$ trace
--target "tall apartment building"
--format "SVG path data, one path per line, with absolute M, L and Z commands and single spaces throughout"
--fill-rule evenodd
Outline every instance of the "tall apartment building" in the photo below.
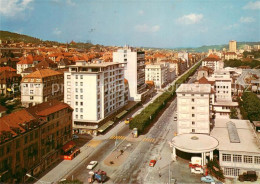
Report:
M 235 40 L 231 40 L 230 42 L 229 40 L 229 52 L 236 52 L 237 49 L 236 42 Z
M 128 80 L 129 88 L 129 100 L 134 101 L 141 101 L 142 95 L 146 91 L 145 76 L 145 52 L 141 51 L 136 51 L 128 47 L 123 47 L 125 48 L 120 49 L 116 52 L 113 52 L 113 62 L 123 63 L 124 65 L 124 75 L 127 80 Z
M 202 60 L 202 66 L 205 66 L 214 70 L 215 71 L 221 69 L 223 69 L 224 65 L 224 62 L 216 55 L 212 54 Z
M 210 111 L 211 89 L 211 85 L 209 84 L 182 84 L 177 90 L 176 92 L 177 96 L 177 110 L 178 116 L 177 129 L 177 133 L 179 134 L 190 133 L 202 133 L 209 134 L 210 132 Z
M 54 100 L 52 101 L 46 102 L 29 108 L 20 110 L 4 116 L 0 118 L 0 166 L 1 176 L 0 181 L 6 183 L 25 183 L 25 179 L 29 179 L 25 174 L 27 173 L 33 176 L 36 176 L 44 171 L 56 162 L 60 160 L 61 147 L 72 139 L 72 110 L 67 104 Z
M 163 64 L 158 63 L 156 64 L 150 64 L 146 65 L 145 70 L 145 81 L 153 81 L 155 86 L 155 88 L 160 89 L 167 84 L 168 80 L 167 81 L 168 77 L 167 75 L 168 73 L 168 67 Z
M 64 102 L 70 105 L 74 109 L 73 116 L 73 128 L 80 131 L 80 133 L 84 133 L 90 130 L 94 130 L 98 128 L 102 125 L 104 118 L 113 113 L 125 105 L 125 100 L 124 69 L 121 63 L 107 62 L 96 61 L 92 63 L 88 63 L 83 60 L 76 61 L 76 65 L 69 65 L 69 71 L 64 73 Z
M 58 72 L 50 69 L 41 69 L 23 77 L 21 84 L 21 101 L 23 106 L 27 107 L 31 106 L 45 102 L 49 100 L 56 99 L 62 101 L 64 97 L 63 89 L 64 81 L 63 73 Z

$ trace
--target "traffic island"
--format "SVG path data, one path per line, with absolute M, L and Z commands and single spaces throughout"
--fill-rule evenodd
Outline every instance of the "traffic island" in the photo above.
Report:
M 121 150 L 121 152 L 117 150 L 114 151 L 110 154 L 109 154 L 104 161 L 104 164 L 108 166 L 117 167 L 123 164 L 126 159 L 128 158 L 129 154 L 129 152 L 124 150 L 123 153 Z

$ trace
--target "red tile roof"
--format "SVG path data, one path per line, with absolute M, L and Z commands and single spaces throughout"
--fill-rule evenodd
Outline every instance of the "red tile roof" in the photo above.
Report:
M 5 71 L 9 71 L 16 72 L 16 70 L 11 67 L 7 66 L 3 67 L 0 67 L 0 72 Z
M 5 107 L 0 105 L 0 112 L 8 111 L 7 110 L 7 108 Z
M 211 54 L 206 58 L 202 60 L 205 61 L 220 61 L 221 60 L 217 55 Z

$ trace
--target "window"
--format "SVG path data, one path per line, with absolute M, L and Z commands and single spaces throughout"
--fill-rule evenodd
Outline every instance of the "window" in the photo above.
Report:
M 30 96 L 30 100 L 33 100 L 35 98 L 32 96 Z
M 78 102 L 75 102 L 76 107 L 78 104 Z
M 80 86 L 83 86 L 83 82 L 80 82 Z
M 190 95 L 193 96 L 194 96 L 194 94 Z
M 67 81 L 67 86 L 71 86 L 71 82 L 69 81 Z
M 185 94 L 182 94 L 182 96 L 185 96 Z
M 83 89 L 81 87 L 80 92 L 83 93 Z
M 254 159 L 254 163 L 256 164 L 260 164 L 260 156 L 255 156 Z
M 195 117 L 195 114 L 192 114 L 192 117 Z
M 195 101 L 192 97 L 191 101 L 194 102 Z
M 75 111 L 78 112 L 78 108 L 76 108 Z
M 231 162 L 231 154 L 223 154 L 222 157 L 222 161 L 227 162 Z
M 224 168 L 224 175 L 233 176 L 238 176 L 239 174 L 239 169 L 229 168 Z
M 80 79 L 83 79 L 83 75 L 80 75 Z
M 83 115 L 80 115 L 80 119 L 83 119 Z
M 78 119 L 78 115 L 74 116 L 77 118 L 75 119 Z
M 67 79 L 71 79 L 71 75 L 67 75 Z
M 71 99 L 71 95 L 67 95 L 67 99 Z
M 195 125 L 195 123 L 196 122 L 192 121 L 192 125 Z
M 195 129 L 192 129 L 192 133 L 195 133 Z
M 253 163 L 253 157 L 251 156 L 246 156 L 245 154 L 244 159 L 244 163 Z
M 193 109 L 195 109 L 194 105 L 192 108 Z
M 80 95 L 80 99 L 83 99 L 83 95 Z
M 233 162 L 242 162 L 242 155 L 233 155 Z
M 78 86 L 78 82 L 77 83 L 76 81 L 75 86 Z
M 80 102 L 80 105 L 83 106 L 83 102 Z
M 76 75 L 75 78 L 78 79 L 78 75 Z
M 83 112 L 83 108 L 80 108 L 80 112 Z
M 34 93 L 33 90 L 30 90 L 30 94 L 33 94 Z
M 201 98 L 202 97 L 205 95 L 201 94 Z
M 75 98 L 78 99 L 78 95 L 76 95 Z
M 75 88 L 75 92 L 77 93 L 78 92 L 78 88 Z

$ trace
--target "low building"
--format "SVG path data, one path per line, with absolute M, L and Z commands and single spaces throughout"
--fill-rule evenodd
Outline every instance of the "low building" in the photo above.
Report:
M 259 177 L 260 171 L 260 148 L 259 139 L 256 135 L 254 130 L 249 120 L 241 120 L 229 119 L 225 120 L 221 119 L 217 119 L 215 122 L 215 126 L 211 132 L 211 136 L 216 138 L 219 142 L 217 149 L 219 152 L 219 163 L 224 172 L 224 177 L 236 177 L 244 172 L 249 171 L 256 171 Z
M 216 70 L 223 69 L 224 65 L 223 61 L 216 55 L 212 54 L 210 54 L 210 55 L 202 60 L 202 66 L 205 66 L 212 69 L 216 71 Z
M 72 110 L 67 104 L 54 100 L 52 101 L 43 103 L 30 108 L 17 111 L 0 118 L 0 158 L 1 182 L 7 183 L 11 183 L 15 182 L 20 183 L 25 183 L 25 179 L 29 179 L 24 175 L 27 173 L 33 176 L 36 176 L 44 171 L 60 159 L 61 147 L 72 139 Z
M 23 106 L 27 107 L 42 103 L 53 99 L 58 99 L 56 100 L 62 101 L 64 97 L 63 87 L 64 83 L 64 80 L 63 73 L 49 69 L 42 69 L 34 72 L 30 74 L 25 76 L 22 80 L 21 85 L 21 101 Z
M 231 60 L 238 59 L 238 57 L 236 53 L 234 52 L 228 52 L 224 54 L 224 59 L 227 60 Z

